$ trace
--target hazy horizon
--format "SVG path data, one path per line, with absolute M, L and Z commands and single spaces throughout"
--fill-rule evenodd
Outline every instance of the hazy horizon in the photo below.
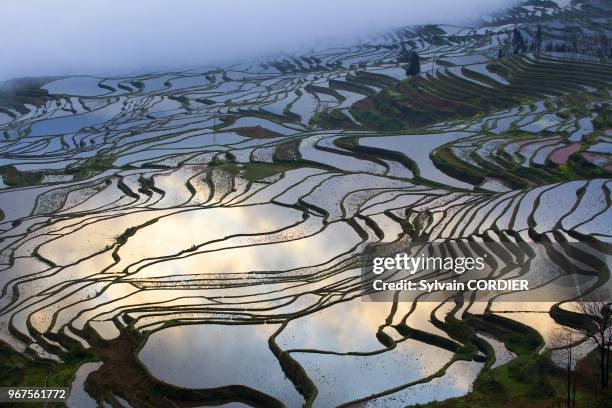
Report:
M 470 0 L 458 2 L 451 0 L 410 1 L 388 0 L 356 3 L 348 0 L 296 2 L 285 2 L 281 0 L 253 0 L 247 3 L 237 0 L 228 0 L 220 4 L 208 4 L 202 1 L 188 0 L 173 3 L 157 0 L 138 0 L 125 3 L 117 0 L 80 2 L 65 0 L 38 2 L 31 1 L 11 2 L 4 5 L 5 24 L 0 27 L 0 58 L 3 62 L 0 67 L 0 81 L 18 77 L 96 74 L 122 74 L 145 69 L 215 64 L 264 55 L 304 51 L 324 40 L 355 38 L 394 27 L 432 23 L 465 23 L 474 20 L 480 15 L 502 8 L 513 0 Z

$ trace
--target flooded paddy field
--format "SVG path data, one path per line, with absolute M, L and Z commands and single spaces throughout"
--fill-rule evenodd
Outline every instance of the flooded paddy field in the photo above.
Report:
M 503 297 L 477 301 L 468 290 L 437 300 L 368 302 L 362 278 L 366 250 L 400 251 L 412 242 L 498 243 L 490 254 L 510 276 L 537 276 L 541 261 L 559 265 L 542 286 L 576 273 L 590 282 L 590 290 L 609 288 L 612 196 L 609 105 L 612 69 L 608 58 L 583 59 L 555 51 L 527 52 L 498 58 L 498 51 L 514 28 L 500 15 L 475 28 L 432 26 L 407 28 L 382 34 L 358 46 L 317 51 L 304 55 L 214 68 L 116 77 L 77 76 L 52 79 L 42 85 L 41 98 L 0 108 L 0 355 L 14 365 L 10 384 L 71 386 L 70 406 L 314 406 L 393 407 L 427 403 L 475 394 L 520 363 L 524 366 L 563 348 L 551 340 L 556 330 L 578 328 L 572 297 L 549 302 L 505 302 Z M 538 5 L 505 10 L 529 34 L 539 21 L 551 42 L 563 38 L 558 23 L 610 33 L 610 8 L 595 9 L 578 5 L 563 8 Z M 398 62 L 399 44 L 410 44 L 421 56 L 422 74 L 406 81 L 404 64 Z M 529 242 L 562 243 L 560 252 L 519 260 L 514 247 Z M 584 336 L 576 339 L 583 357 L 595 348 Z

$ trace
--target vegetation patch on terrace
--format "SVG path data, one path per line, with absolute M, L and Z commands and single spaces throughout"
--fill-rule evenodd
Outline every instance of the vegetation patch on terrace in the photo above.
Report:
M 279 133 L 266 128 L 259 125 L 251 127 L 242 127 L 231 129 L 241 136 L 246 137 L 258 139 L 276 138 L 283 135 Z
M 55 97 L 49 94 L 47 90 L 42 88 L 42 86 L 54 80 L 59 79 L 59 77 L 37 77 L 35 78 L 19 78 L 6 81 L 0 83 L 0 112 L 5 113 L 12 117 L 16 117 L 9 109 L 13 109 L 23 114 L 28 113 L 29 109 L 25 105 L 31 105 L 38 106 L 43 105 L 49 101 L 54 99 Z
M 496 72 L 505 77 L 509 84 L 506 85 L 489 80 L 486 85 L 459 77 L 447 72 L 437 72 L 435 76 L 429 73 L 411 77 L 353 104 L 350 109 L 351 115 L 366 128 L 387 131 L 418 128 L 438 122 L 475 116 L 518 105 L 525 98 L 544 98 L 548 95 L 562 95 L 580 90 L 584 93 L 583 85 L 599 89 L 605 88 L 612 81 L 611 64 L 577 60 L 567 60 L 562 63 L 541 53 L 533 56 L 521 55 L 511 56 L 492 61 L 488 66 L 492 72 Z M 320 113 L 312 123 L 327 128 L 346 126 L 347 117 L 341 112 L 332 110 Z

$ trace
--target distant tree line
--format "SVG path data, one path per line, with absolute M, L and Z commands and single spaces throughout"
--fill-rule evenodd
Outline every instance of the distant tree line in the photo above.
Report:
M 524 35 L 520 29 L 515 26 L 512 32 L 512 35 L 505 39 L 503 45 L 498 51 L 498 58 L 513 55 L 518 55 L 527 52 L 538 53 L 543 49 L 547 52 L 558 52 L 574 54 L 576 56 L 581 55 L 599 58 L 612 58 L 612 43 L 605 32 L 600 32 L 593 35 L 589 35 L 579 34 L 575 32 L 566 32 L 563 39 L 551 39 L 545 40 L 543 33 L 542 26 L 538 24 L 532 37 L 531 41 L 526 40 Z

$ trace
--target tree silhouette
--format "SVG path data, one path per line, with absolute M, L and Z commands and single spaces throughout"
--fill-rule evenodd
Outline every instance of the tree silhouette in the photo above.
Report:
M 602 390 L 606 389 L 609 383 L 609 375 L 610 349 L 612 341 L 612 301 L 609 293 L 605 290 L 601 290 L 583 296 L 577 303 L 577 310 L 588 317 L 590 322 L 589 327 L 580 329 L 582 333 L 590 338 L 596 343 L 600 358 L 600 364 L 601 384 Z
M 512 44 L 513 55 L 514 54 L 519 54 L 524 51 L 526 47 L 524 38 L 523 37 L 520 31 L 516 26 L 513 31 Z
M 408 76 L 413 76 L 417 75 L 421 72 L 420 63 L 420 59 L 416 51 L 413 50 L 410 57 L 410 61 L 408 67 L 406 71 Z
M 401 49 L 399 54 L 398 61 L 400 63 L 407 63 L 409 62 L 411 57 L 411 53 L 407 50 L 406 46 L 403 42 L 401 45 Z
M 542 28 L 540 24 L 538 24 L 537 27 L 535 37 L 535 48 L 536 52 L 539 52 L 541 48 L 542 40 Z
M 561 327 L 552 332 L 549 338 L 550 346 L 550 350 L 557 350 L 562 365 L 566 372 L 566 396 L 567 408 L 575 407 L 576 399 L 576 374 L 572 371 L 577 359 L 574 355 L 574 346 L 578 343 L 579 337 L 575 331 L 566 327 Z

